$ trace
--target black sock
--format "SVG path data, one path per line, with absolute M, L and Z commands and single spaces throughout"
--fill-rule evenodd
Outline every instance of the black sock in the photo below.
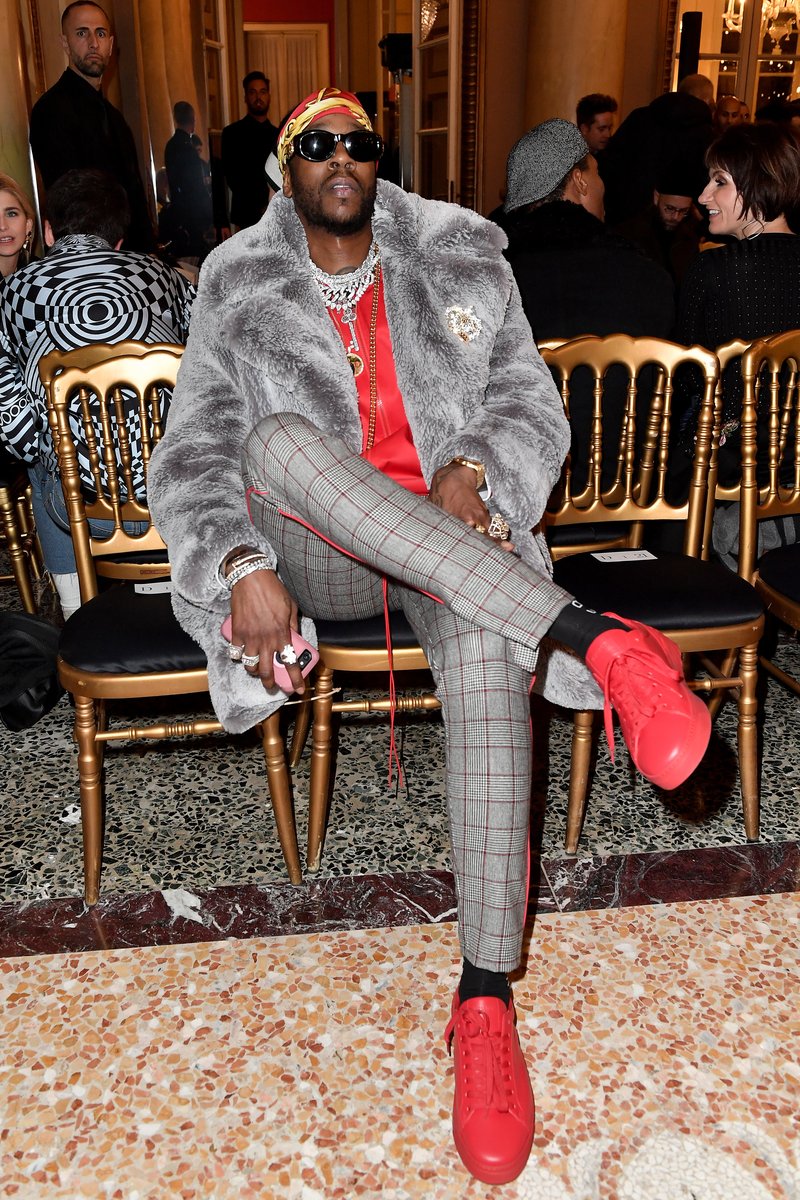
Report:
M 510 987 L 507 976 L 504 972 L 496 972 L 482 969 L 475 966 L 464 957 L 462 976 L 459 986 L 459 998 L 462 1003 L 468 1000 L 481 996 L 492 996 L 500 999 L 507 1005 L 511 995 Z
M 549 636 L 574 650 L 581 658 L 585 658 L 591 643 L 601 634 L 613 629 L 628 628 L 620 622 L 583 606 L 579 601 L 573 599 L 559 613 L 548 632 Z

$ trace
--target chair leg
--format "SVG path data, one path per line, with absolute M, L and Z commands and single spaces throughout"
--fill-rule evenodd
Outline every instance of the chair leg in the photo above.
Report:
M 739 649 L 732 649 L 726 653 L 719 667 L 720 673 L 727 678 L 732 677 L 736 672 Z M 730 689 L 722 688 L 711 693 L 708 703 L 709 710 L 712 721 L 715 719 L 723 703 L 730 693 Z
M 332 737 L 333 671 L 322 665 L 318 670 L 316 682 L 316 694 L 324 697 L 317 701 L 312 728 L 312 748 L 309 795 L 309 816 L 307 862 L 307 868 L 311 873 L 319 870 L 322 846 L 328 811 L 331 769 Z
M 313 702 L 313 695 L 311 696 L 306 692 L 306 701 L 297 706 L 289 759 L 291 768 L 296 767 L 300 761 L 307 742 L 311 721 Z
M 302 883 L 302 876 L 289 777 L 286 761 L 285 746 L 280 727 L 280 714 L 276 712 L 264 721 L 261 728 L 262 743 L 266 765 L 270 798 L 289 879 L 294 886 Z
M 103 828 L 101 766 L 101 757 L 96 735 L 97 730 L 94 699 L 74 694 L 75 708 L 75 736 L 78 746 L 78 760 L 84 866 L 84 898 L 87 906 L 94 906 L 98 901 L 102 854 Z
M 4 487 L 0 491 L 0 513 L 2 517 L 3 530 L 11 569 L 25 611 L 32 614 L 37 613 L 28 566 L 28 557 L 20 539 L 20 528 L 14 501 L 8 489 Z
M 566 833 L 564 846 L 567 853 L 572 854 L 576 853 L 585 815 L 595 726 L 595 715 L 593 711 L 575 711 L 573 722 L 568 805 Z
M 758 646 L 752 645 L 741 648 L 740 655 L 739 672 L 742 679 L 742 686 L 738 702 L 738 746 L 744 822 L 746 838 L 749 842 L 758 841 L 760 822 L 758 740 L 757 720 Z

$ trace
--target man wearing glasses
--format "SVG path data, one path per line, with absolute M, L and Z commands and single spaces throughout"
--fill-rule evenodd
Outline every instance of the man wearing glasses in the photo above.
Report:
M 646 209 L 618 225 L 613 231 L 636 243 L 647 256 L 668 271 L 677 286 L 681 283 L 688 267 L 700 251 L 701 221 L 692 199 L 700 193 L 700 182 L 682 164 L 660 168 L 651 202 Z
M 707 708 L 685 688 L 678 651 L 652 630 L 615 617 L 588 612 L 552 583 L 548 552 L 537 527 L 569 444 L 561 398 L 536 351 L 502 247 L 505 235 L 474 212 L 423 199 L 375 178 L 382 145 L 356 97 L 332 88 L 308 97 L 288 118 L 277 141 L 283 188 L 259 223 L 212 252 L 204 267 L 190 335 L 165 437 L 153 456 L 149 481 L 154 516 L 171 549 L 176 614 L 207 652 L 213 704 L 226 727 L 239 731 L 257 723 L 287 697 L 275 685 L 273 659 L 285 666 L 295 691 L 305 688 L 291 640 L 300 616 L 341 619 L 375 616 L 387 605 L 405 612 L 428 657 L 442 703 L 447 743 L 448 803 L 463 969 L 446 1032 L 454 1063 L 453 1132 L 460 1158 L 476 1177 L 490 1184 L 509 1182 L 524 1169 L 534 1137 L 534 1106 L 507 976 L 518 967 L 527 906 L 531 742 L 529 696 L 533 676 L 553 699 L 583 705 L 613 704 L 638 769 L 664 786 L 676 787 L 701 759 L 710 732 Z M 537 654 L 545 634 L 563 647 Z M 230 641 L 220 637 L 220 622 L 231 612 Z

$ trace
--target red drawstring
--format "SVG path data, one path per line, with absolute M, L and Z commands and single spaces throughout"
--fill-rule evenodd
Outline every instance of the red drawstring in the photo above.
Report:
M 392 768 L 393 759 L 397 766 L 399 786 L 403 786 L 403 774 L 395 737 L 395 725 L 397 694 L 393 665 L 393 653 L 391 635 L 390 617 L 388 605 L 388 578 L 384 575 L 382 579 L 383 600 L 386 642 L 389 667 L 390 731 L 390 743 L 388 773 L 388 786 L 393 785 Z M 346 550 L 323 535 L 309 523 L 291 513 L 279 509 L 279 514 L 300 524 L 338 551 L 360 563 L 364 561 L 352 552 Z M 252 514 L 250 510 L 250 499 L 252 495 L 268 496 L 268 491 L 249 487 L 246 492 L 247 511 L 252 523 Z M 421 589 L 416 589 L 436 602 L 443 603 L 441 599 Z
M 396 699 L 396 687 L 393 666 L 393 650 L 391 636 L 390 617 L 388 605 L 388 581 L 385 575 L 382 582 L 384 609 L 385 631 L 389 669 L 390 728 L 390 743 L 388 769 L 388 787 L 392 786 L 392 760 L 396 762 L 398 774 L 398 786 L 403 787 L 403 773 L 395 738 Z
M 530 887 L 531 861 L 530 828 L 528 834 L 526 841 L 526 888 L 525 892 L 526 900 L 526 914 L 529 901 Z M 534 734 L 532 716 L 529 715 L 529 723 L 531 731 L 531 745 L 532 747 Z M 532 693 L 536 677 L 533 673 L 529 687 L 529 698 Z
M 341 553 L 369 567 L 359 556 L 345 549 L 323 535 L 309 523 L 298 517 L 284 510 L 278 509 L 279 514 L 300 524 L 314 534 Z M 246 490 L 246 498 L 248 513 L 252 523 L 252 515 L 250 511 L 250 495 L 260 495 L 265 496 L 269 495 L 268 490 L 261 490 L 251 487 Z M 445 603 L 439 598 L 421 588 L 414 588 L 419 592 L 438 603 Z

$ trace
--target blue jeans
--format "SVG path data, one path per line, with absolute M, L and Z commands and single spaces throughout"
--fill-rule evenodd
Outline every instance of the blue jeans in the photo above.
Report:
M 74 574 L 77 570 L 69 524 L 60 478 L 50 474 L 41 462 L 27 466 L 31 486 L 33 511 L 45 565 L 52 575 Z M 112 522 L 89 520 L 89 526 L 93 536 L 100 538 L 111 535 L 113 528 Z M 129 522 L 124 526 L 129 533 L 143 533 L 147 525 L 141 522 Z

